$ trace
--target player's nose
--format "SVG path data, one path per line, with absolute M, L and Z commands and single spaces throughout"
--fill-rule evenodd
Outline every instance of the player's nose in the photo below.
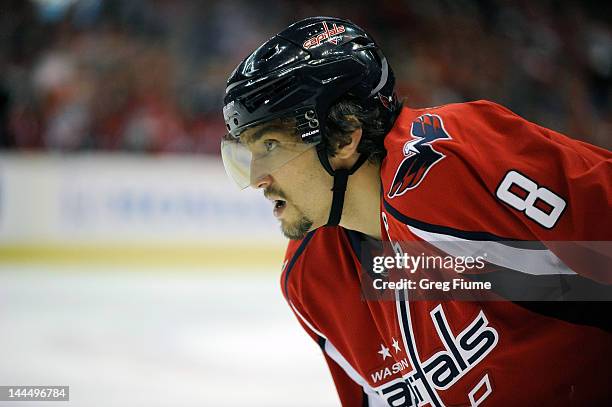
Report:
M 264 189 L 270 186 L 272 182 L 272 179 L 270 175 L 267 175 L 259 177 L 257 179 L 251 180 L 251 187 L 253 188 L 260 189 Z

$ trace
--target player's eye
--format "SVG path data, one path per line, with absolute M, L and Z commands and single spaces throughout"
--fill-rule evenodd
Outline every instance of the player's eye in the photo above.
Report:
M 268 139 L 263 142 L 263 144 L 266 151 L 266 152 L 270 152 L 273 150 L 278 147 L 279 143 L 277 140 L 269 139 Z

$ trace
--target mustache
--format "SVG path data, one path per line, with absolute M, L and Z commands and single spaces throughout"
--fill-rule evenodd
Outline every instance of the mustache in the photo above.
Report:
M 265 189 L 263 193 L 265 198 L 266 196 L 269 200 L 270 196 L 274 196 L 284 200 L 286 201 L 287 200 L 286 196 L 283 192 L 283 191 L 274 187 L 269 187 Z

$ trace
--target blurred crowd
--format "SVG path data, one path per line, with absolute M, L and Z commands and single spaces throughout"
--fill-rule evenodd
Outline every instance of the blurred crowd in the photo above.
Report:
M 221 112 L 225 80 L 234 67 L 254 48 L 291 22 L 311 15 L 330 15 L 348 18 L 371 32 L 388 57 L 397 75 L 398 92 L 410 107 L 423 107 L 468 100 L 487 99 L 501 103 L 532 121 L 606 148 L 612 148 L 612 30 L 610 2 L 584 1 L 434 0 L 379 0 L 375 2 L 347 0 L 272 1 L 244 0 L 197 1 L 161 0 L 4 0 L 0 6 L 0 148 L 16 150 L 79 151 L 90 150 L 140 152 L 217 153 L 224 128 Z

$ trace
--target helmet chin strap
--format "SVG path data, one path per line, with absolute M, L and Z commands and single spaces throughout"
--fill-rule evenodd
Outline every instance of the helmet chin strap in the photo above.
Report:
M 326 226 L 337 226 L 341 219 L 343 208 L 345 195 L 349 176 L 353 174 L 364 164 L 369 155 L 362 153 L 353 166 L 349 169 L 343 168 L 334 170 L 331 165 L 323 142 L 316 146 L 318 158 L 324 168 L 333 178 L 333 188 L 332 186 L 333 195 L 331 208 L 328 220 Z

